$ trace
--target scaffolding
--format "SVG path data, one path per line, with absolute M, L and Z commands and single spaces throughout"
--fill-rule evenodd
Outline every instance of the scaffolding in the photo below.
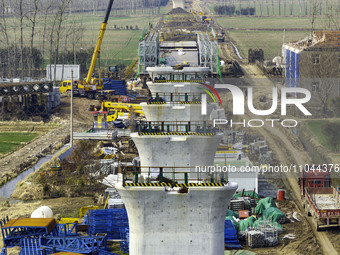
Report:
M 218 44 L 214 36 L 207 32 L 203 33 L 202 31 L 198 31 L 197 34 L 197 40 L 199 52 L 199 56 L 200 66 L 203 67 L 209 67 L 211 73 L 213 74 L 217 74 L 218 72 L 219 61 L 218 54 Z
M 139 59 L 138 66 L 138 73 L 142 75 L 143 74 L 147 74 L 146 68 L 148 67 L 152 67 L 157 66 L 158 61 L 159 43 L 159 33 L 157 32 L 151 32 L 146 35 L 144 39 L 139 42 L 138 55 Z

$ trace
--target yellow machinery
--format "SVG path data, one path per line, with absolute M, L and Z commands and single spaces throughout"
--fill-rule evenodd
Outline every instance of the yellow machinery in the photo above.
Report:
M 102 23 L 101 28 L 96 46 L 94 50 L 92 58 L 90 67 L 88 71 L 87 77 L 83 80 L 76 81 L 74 85 L 75 85 L 75 90 L 79 89 L 80 90 L 75 93 L 79 93 L 81 95 L 86 95 L 90 98 L 94 98 L 95 96 L 93 92 L 94 91 L 98 89 L 103 89 L 103 86 L 102 81 L 100 75 L 100 69 L 99 72 L 99 78 L 92 78 L 94 71 L 97 59 L 100 52 L 100 49 L 103 39 L 107 24 L 108 19 L 111 11 L 113 2 L 115 0 L 110 0 L 106 13 L 104 20 Z M 71 90 L 71 82 L 70 80 L 67 80 L 63 81 L 60 88 L 60 93 L 64 93 Z
M 117 103 L 104 101 L 101 106 L 101 111 L 108 111 L 106 119 L 108 123 L 109 122 L 115 121 L 117 119 L 125 119 L 129 118 L 130 114 L 131 110 L 132 111 L 140 116 L 144 116 L 144 112 L 142 111 L 142 107 L 138 104 L 121 103 Z
M 123 79 L 127 79 L 135 67 L 139 61 L 138 59 L 137 59 L 132 66 L 133 67 L 128 67 L 125 73 L 125 78 Z

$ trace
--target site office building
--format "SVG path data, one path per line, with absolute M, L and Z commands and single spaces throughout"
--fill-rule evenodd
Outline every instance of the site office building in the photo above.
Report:
M 283 44 L 282 52 L 285 65 L 285 83 L 286 87 L 299 87 L 308 89 L 312 95 L 312 100 L 309 101 L 307 105 L 313 110 L 319 110 L 321 103 L 321 97 L 328 96 L 328 99 L 340 96 L 340 82 L 338 82 L 340 77 L 340 31 L 314 31 L 311 35 L 300 41 Z

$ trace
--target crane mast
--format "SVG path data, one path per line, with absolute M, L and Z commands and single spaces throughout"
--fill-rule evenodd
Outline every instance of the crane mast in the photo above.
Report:
M 103 23 L 102 22 L 101 28 L 98 39 L 92 58 L 90 68 L 89 68 L 87 76 L 85 80 L 85 84 L 91 84 L 91 79 L 93 75 L 94 70 L 98 56 L 100 52 L 101 42 L 102 44 L 103 39 L 107 24 L 108 18 L 109 18 L 113 3 L 114 0 L 110 0 L 106 13 Z

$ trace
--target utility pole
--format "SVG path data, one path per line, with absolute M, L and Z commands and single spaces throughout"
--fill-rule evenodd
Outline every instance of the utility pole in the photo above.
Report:
M 73 69 L 71 69 L 71 92 L 70 109 L 70 147 L 74 146 L 73 145 Z

